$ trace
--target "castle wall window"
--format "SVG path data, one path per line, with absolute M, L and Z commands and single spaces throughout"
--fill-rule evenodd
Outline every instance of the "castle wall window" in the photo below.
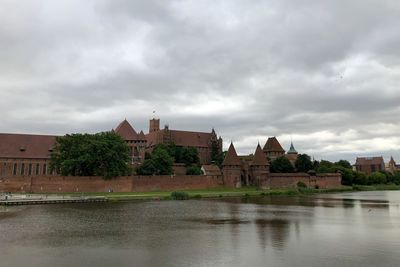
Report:
M 28 175 L 32 175 L 32 164 L 30 163 L 28 167 Z
M 38 175 L 39 175 L 40 169 L 40 164 L 38 163 L 37 162 L 36 167 L 35 174 Z
M 17 163 L 14 163 L 13 168 L 13 175 L 16 175 L 17 173 Z
M 45 175 L 47 174 L 47 165 L 45 164 L 43 164 L 42 174 Z
M 25 165 L 23 162 L 21 165 L 20 174 L 23 175 L 25 174 Z

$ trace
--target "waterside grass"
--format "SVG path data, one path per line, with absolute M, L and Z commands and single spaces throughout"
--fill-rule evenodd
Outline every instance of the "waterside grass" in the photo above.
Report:
M 191 199 L 214 198 L 243 197 L 255 197 L 278 196 L 298 196 L 311 194 L 330 193 L 365 191 L 397 190 L 400 190 L 400 185 L 379 185 L 361 186 L 356 185 L 352 186 L 342 186 L 337 188 L 321 189 L 294 187 L 274 189 L 262 189 L 252 186 L 247 186 L 239 188 L 219 187 L 203 189 L 193 189 L 174 191 L 161 191 L 139 192 L 119 192 L 105 193 L 77 193 L 54 194 L 55 195 L 82 196 L 103 196 L 112 201 L 146 200 L 172 200 Z

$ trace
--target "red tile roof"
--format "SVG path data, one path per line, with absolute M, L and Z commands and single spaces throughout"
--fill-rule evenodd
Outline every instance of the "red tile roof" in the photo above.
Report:
M 384 164 L 384 161 L 382 156 L 380 157 L 361 157 L 356 159 L 356 164 L 354 165 L 380 165 Z
M 222 164 L 223 165 L 238 166 L 242 165 L 242 162 L 240 160 L 232 143 L 231 143 L 226 155 Z
M 276 137 L 269 137 L 265 145 L 264 146 L 263 150 L 266 151 L 270 151 L 285 152 L 285 150 L 284 150 L 279 142 Z
M 252 165 L 260 166 L 264 166 L 269 165 L 268 160 L 267 162 L 266 156 L 261 148 L 259 144 L 258 145 L 256 149 L 252 163 Z
M 115 130 L 115 132 L 119 135 L 125 140 L 131 141 L 134 140 L 138 140 L 138 136 L 136 132 L 133 127 L 129 124 L 129 123 L 126 119 L 120 123 Z
M 14 158 L 37 159 L 46 159 L 50 158 L 51 151 L 56 141 L 56 136 L 42 135 L 18 134 L 10 134 L 0 133 L 0 158 Z

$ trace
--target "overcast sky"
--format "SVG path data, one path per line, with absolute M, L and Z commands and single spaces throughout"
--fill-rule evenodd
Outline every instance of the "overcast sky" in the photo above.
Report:
M 136 130 L 148 132 L 148 120 L 155 110 L 163 125 L 168 123 L 171 129 L 210 131 L 212 127 L 223 137 L 225 148 L 232 139 L 239 153 L 253 153 L 258 141 L 263 146 L 268 136 L 276 136 L 287 151 L 291 137 L 299 153 L 307 153 L 318 159 L 336 160 L 342 158 L 353 161 L 357 155 L 382 155 L 386 158 L 392 154 L 400 163 L 400 0 L 332 0 L 198 1 L 67 0 L 29 1 L 0 0 L 0 132 L 58 134 L 77 132 L 98 132 L 113 128 L 126 117 Z

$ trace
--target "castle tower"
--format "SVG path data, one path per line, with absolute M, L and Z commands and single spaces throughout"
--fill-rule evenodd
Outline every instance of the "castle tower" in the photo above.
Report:
M 251 178 L 250 183 L 260 187 L 268 187 L 267 182 L 268 184 L 269 165 L 268 161 L 260 145 L 258 144 L 251 164 L 250 167 Z
M 222 165 L 222 169 L 223 175 L 224 185 L 238 188 L 241 187 L 241 173 L 242 173 L 241 169 L 242 163 L 236 152 L 236 151 L 232 143 L 231 143 Z
M 292 141 L 291 144 L 291 145 L 289 150 L 286 155 L 286 156 L 292 164 L 294 166 L 296 161 L 298 157 L 298 153 L 295 149 Z
M 149 121 L 149 133 L 157 131 L 161 130 L 160 129 L 160 119 L 156 119 L 154 118 Z
M 397 167 L 396 169 L 396 163 L 393 158 L 393 156 L 391 156 L 391 158 L 388 164 L 388 170 L 393 173 L 395 170 L 396 172 Z

